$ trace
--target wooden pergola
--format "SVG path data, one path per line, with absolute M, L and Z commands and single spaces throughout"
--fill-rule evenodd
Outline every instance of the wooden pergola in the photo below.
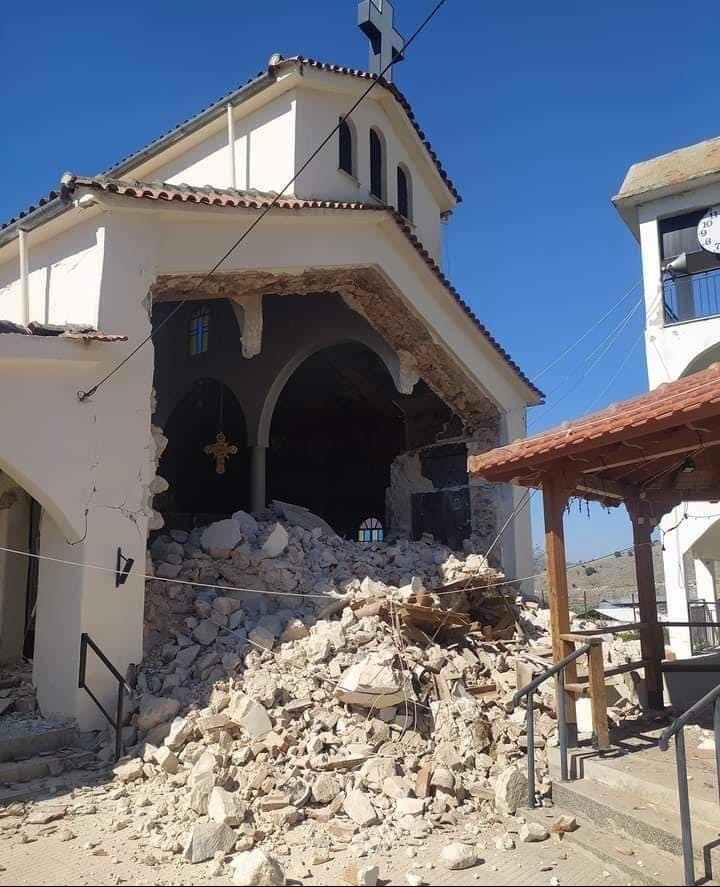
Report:
M 572 651 L 580 637 L 570 632 L 566 554 L 564 536 L 564 514 L 571 498 L 577 497 L 611 506 L 625 505 L 632 523 L 636 568 L 640 622 L 618 628 L 624 631 L 635 629 L 640 632 L 642 661 L 631 666 L 644 668 L 650 707 L 661 708 L 663 703 L 662 663 L 665 653 L 662 631 L 658 621 L 651 536 L 660 519 L 681 502 L 720 500 L 720 370 L 720 364 L 584 417 L 469 459 L 469 470 L 474 477 L 543 489 L 547 566 L 549 579 L 553 659 L 558 662 Z M 582 689 L 573 666 L 568 668 L 566 684 L 568 723 L 575 723 L 574 698 Z M 607 627 L 595 633 L 609 633 Z

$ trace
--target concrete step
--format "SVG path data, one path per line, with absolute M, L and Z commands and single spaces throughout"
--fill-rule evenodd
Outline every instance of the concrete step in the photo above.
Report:
M 50 776 L 57 776 L 68 770 L 81 768 L 95 760 L 94 753 L 74 748 L 62 750 L 55 754 L 48 754 L 38 755 L 22 760 L 0 762 L 0 785 L 12 786 L 17 783 L 23 783 Z
M 30 758 L 34 756 L 72 746 L 76 739 L 76 730 L 72 727 L 58 727 L 4 736 L 0 730 L 0 762 L 12 761 Z
M 659 807 L 678 807 L 676 759 L 673 746 L 666 753 L 652 746 L 642 750 L 617 748 L 605 753 L 599 753 L 593 750 L 572 750 L 570 757 L 570 775 L 576 779 L 587 779 L 609 787 L 623 790 Z M 696 754 L 688 757 L 688 784 L 693 818 L 700 818 L 711 826 L 720 826 L 720 804 L 715 769 L 714 752 L 709 752 L 704 756 Z M 554 748 L 549 756 L 551 774 L 555 779 L 560 776 L 559 753 Z
M 682 863 L 678 857 L 626 835 L 607 830 L 577 811 L 572 811 L 578 823 L 578 830 L 563 835 L 561 844 L 579 847 L 603 863 L 619 870 L 626 875 L 631 883 L 662 887 L 666 885 L 683 883 Z M 555 819 L 562 814 L 571 812 L 557 805 L 549 809 L 541 808 L 525 813 L 527 819 L 542 823 L 548 830 Z
M 679 861 L 682 853 L 680 822 L 676 803 L 672 807 L 654 804 L 631 792 L 586 779 L 575 781 L 553 783 L 553 800 L 556 805 L 600 827 L 603 831 L 613 833 L 621 838 L 623 842 L 630 839 L 651 849 L 673 856 Z M 720 878 L 720 831 L 698 818 L 693 818 L 694 852 L 698 877 L 709 879 Z M 681 883 L 681 881 L 666 881 L 663 883 Z

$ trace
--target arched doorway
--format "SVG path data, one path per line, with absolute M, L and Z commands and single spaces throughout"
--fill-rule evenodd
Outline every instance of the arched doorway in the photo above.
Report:
M 390 484 L 390 468 L 394 458 L 405 448 L 405 432 L 402 412 L 399 405 L 402 400 L 385 365 L 371 349 L 358 343 L 347 343 L 324 348 L 306 359 L 289 379 L 278 399 L 271 422 L 267 473 L 269 498 L 304 506 L 323 517 L 340 534 L 355 538 L 362 521 L 371 516 L 384 520 L 386 491 Z
M 169 442 L 159 464 L 158 472 L 170 485 L 168 490 L 155 498 L 155 508 L 162 513 L 168 527 L 185 529 L 227 516 L 240 509 L 247 509 L 249 502 L 249 459 L 246 424 L 242 409 L 231 390 L 217 379 L 201 379 L 196 381 L 172 411 L 164 429 Z M 238 450 L 219 462 L 214 454 L 206 452 L 206 447 L 214 445 L 219 431 L 225 435 L 226 443 Z

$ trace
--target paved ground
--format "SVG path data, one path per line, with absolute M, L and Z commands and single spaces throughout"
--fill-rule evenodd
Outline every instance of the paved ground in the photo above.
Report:
M 19 818 L 4 815 L 0 809 L 0 885 L 93 885 L 97 884 L 174 885 L 222 885 L 232 883 L 227 875 L 212 876 L 213 863 L 191 865 L 172 855 L 150 850 L 141 837 L 142 829 L 130 827 L 114 832 L 108 826 L 108 820 L 99 813 L 91 813 L 42 825 L 20 825 Z M 636 883 L 567 842 L 553 838 L 541 844 L 520 845 L 514 850 L 503 852 L 495 850 L 494 837 L 506 828 L 498 824 L 477 834 L 478 827 L 472 822 L 464 822 L 464 827 L 433 835 L 426 841 L 408 839 L 407 844 L 391 853 L 368 856 L 367 861 L 379 864 L 381 884 L 406 885 L 406 874 L 411 871 L 420 874 L 428 885 L 569 885 L 620 885 Z M 294 829 L 287 833 L 287 842 L 278 854 L 292 884 L 323 885 L 343 883 L 342 872 L 354 855 L 349 848 L 337 846 L 328 862 L 308 868 L 304 861 L 307 849 L 302 840 L 302 830 Z M 474 844 L 483 860 L 477 867 L 461 872 L 449 872 L 439 863 L 442 846 L 458 838 Z

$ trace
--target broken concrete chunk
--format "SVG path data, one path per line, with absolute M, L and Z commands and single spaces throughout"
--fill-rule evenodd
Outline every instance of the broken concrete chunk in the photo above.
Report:
M 576 819 L 574 816 L 566 814 L 560 816 L 552 823 L 551 830 L 554 833 L 559 834 L 574 832 L 578 827 Z
M 147 694 L 141 697 L 137 719 L 137 728 L 141 731 L 147 731 L 158 725 L 169 721 L 177 715 L 180 709 L 180 703 L 175 699 L 164 697 L 157 697 Z
M 233 513 L 232 518 L 239 526 L 242 533 L 245 538 L 252 538 L 257 535 L 259 528 L 257 520 L 250 514 L 241 510 Z
M 192 863 L 199 863 L 211 859 L 218 853 L 228 853 L 234 848 L 237 838 L 235 832 L 226 825 L 214 822 L 196 823 L 187 836 L 183 852 L 183 857 Z
M 171 723 L 169 732 L 164 741 L 166 746 L 173 751 L 178 751 L 183 747 L 193 732 L 194 728 L 192 722 L 187 718 L 176 718 Z
M 155 750 L 152 757 L 155 763 L 163 770 L 168 773 L 173 774 L 177 772 L 179 765 L 177 757 L 173 751 L 168 746 L 163 746 Z
M 248 633 L 248 639 L 253 646 L 268 650 L 273 648 L 275 640 L 273 633 L 263 626 L 258 626 Z
M 478 864 L 478 857 L 474 846 L 468 844 L 456 842 L 445 846 L 442 850 L 441 855 L 443 863 L 448 870 L 463 870 L 474 866 Z
M 514 815 L 519 807 L 523 805 L 527 799 L 528 791 L 527 777 L 516 767 L 509 767 L 502 772 L 497 780 L 495 792 L 495 803 L 497 811 L 511 815 Z
M 364 863 L 358 860 L 349 864 L 346 868 L 342 877 L 349 885 L 357 885 L 357 887 L 377 887 L 379 876 L 379 866 L 377 865 Z
M 410 682 L 401 670 L 391 666 L 394 656 L 392 652 L 379 651 L 369 654 L 346 670 L 341 677 L 336 692 L 339 699 L 346 703 L 373 709 L 395 706 L 403 702 L 415 699 L 415 694 Z
M 283 643 L 300 640 L 308 636 L 309 634 L 309 630 L 300 618 L 293 618 L 288 623 L 282 634 L 280 639 Z
M 346 796 L 343 806 L 345 812 L 353 822 L 362 827 L 366 827 L 374 824 L 380 821 L 377 812 L 374 807 L 367 794 L 361 790 L 355 789 Z
M 276 558 L 285 551 L 289 541 L 289 537 L 287 531 L 280 523 L 276 524 L 270 535 L 262 547 L 262 553 L 269 558 Z
M 244 728 L 252 739 L 261 739 L 272 731 L 272 723 L 265 708 L 259 703 L 242 693 L 235 693 L 226 711 L 229 718 Z
M 257 848 L 246 852 L 240 853 L 232 859 L 231 866 L 233 873 L 233 881 L 237 884 L 247 887 L 284 887 L 286 882 L 285 875 L 278 861 L 261 849 Z
M 144 778 L 144 763 L 142 758 L 134 758 L 132 760 L 116 765 L 113 770 L 115 776 L 122 782 L 130 782 L 137 779 Z
M 239 523 L 233 517 L 225 520 L 218 521 L 210 525 L 203 531 L 200 541 L 203 550 L 212 556 L 220 558 L 225 557 L 242 541 L 242 534 Z
M 341 789 L 340 783 L 336 778 L 329 774 L 320 774 L 314 781 L 312 785 L 312 797 L 315 802 L 321 804 L 329 804 L 340 793 Z
M 211 820 L 231 827 L 238 826 L 242 823 L 247 812 L 247 806 L 237 793 L 232 793 L 221 787 L 215 786 L 212 790 L 208 805 L 208 814 Z
M 547 829 L 539 823 L 530 822 L 522 825 L 519 834 L 519 838 L 522 843 L 533 843 L 545 841 L 549 836 Z
M 207 619 L 200 622 L 197 627 L 193 630 L 193 637 L 200 645 L 207 646 L 213 643 L 218 635 L 219 627 L 212 619 Z

